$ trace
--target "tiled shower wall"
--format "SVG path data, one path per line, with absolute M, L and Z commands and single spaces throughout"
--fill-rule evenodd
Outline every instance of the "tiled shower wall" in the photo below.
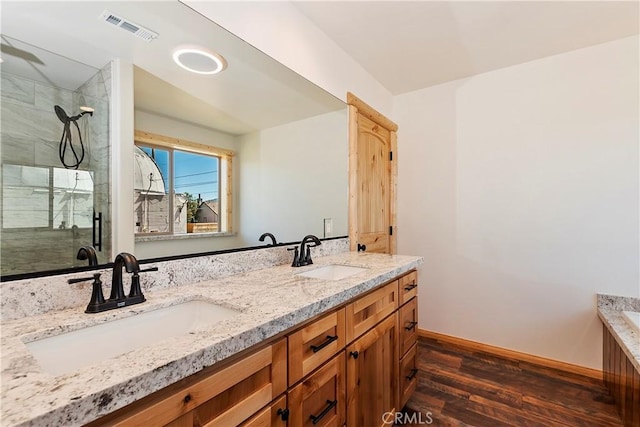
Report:
M 1 73 L 1 114 L 0 131 L 2 164 L 63 168 L 58 153 L 63 126 L 54 112 L 54 105 L 60 105 L 70 116 L 78 114 L 80 106 L 89 106 L 95 109 L 93 117 L 86 116 L 79 120 L 86 152 L 85 158 L 78 170 L 93 171 L 94 185 L 94 205 L 97 211 L 103 211 L 103 249 L 99 254 L 99 263 L 109 262 L 111 229 L 110 214 L 110 188 L 109 111 L 111 64 L 107 65 L 74 92 L 6 73 Z M 74 258 L 79 247 L 92 243 L 92 228 L 60 228 L 55 222 L 53 227 L 29 228 L 3 228 L 0 246 L 2 261 L 2 275 L 57 269 L 79 265 L 85 265 L 86 261 L 79 261 Z M 74 144 L 78 140 L 74 130 Z

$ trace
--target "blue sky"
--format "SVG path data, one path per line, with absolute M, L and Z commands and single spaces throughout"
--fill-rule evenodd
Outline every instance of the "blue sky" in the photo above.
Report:
M 219 179 L 218 175 L 219 165 L 219 158 L 184 152 L 175 150 L 174 153 L 174 164 L 175 174 L 174 189 L 176 193 L 183 193 L 188 192 L 196 197 L 200 194 L 203 200 L 210 200 L 218 198 Z M 162 174 L 166 178 L 168 174 L 169 155 L 168 151 L 160 149 L 155 149 L 154 158 Z M 151 149 L 147 147 L 141 147 L 145 152 L 151 156 Z M 165 191 L 168 191 L 168 180 L 165 179 Z

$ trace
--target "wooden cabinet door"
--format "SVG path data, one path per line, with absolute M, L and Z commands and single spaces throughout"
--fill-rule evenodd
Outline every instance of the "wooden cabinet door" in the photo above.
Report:
M 417 327 L 418 321 L 417 302 L 417 298 L 414 298 L 399 309 L 399 335 L 400 355 L 401 357 L 417 342 Z
M 393 159 L 391 154 L 397 144 L 396 139 L 397 125 L 354 96 L 349 92 L 347 99 L 349 106 L 349 236 L 351 240 L 351 250 L 354 251 L 366 246 L 366 252 L 395 253 L 396 240 L 392 232 L 395 220 L 396 187 L 397 159 Z
M 369 427 L 389 425 L 384 422 L 384 414 L 390 412 L 394 413 L 397 408 L 398 378 L 397 312 L 385 319 L 364 335 L 347 347 L 347 427 Z
M 289 427 L 343 427 L 345 420 L 345 410 L 346 406 L 345 391 L 345 359 L 344 350 L 318 370 L 288 392 L 289 408 Z
M 345 346 L 346 341 L 345 332 L 345 309 L 341 309 L 326 315 L 301 329 L 288 336 L 288 344 L 289 386 L 293 385 L 329 359 Z

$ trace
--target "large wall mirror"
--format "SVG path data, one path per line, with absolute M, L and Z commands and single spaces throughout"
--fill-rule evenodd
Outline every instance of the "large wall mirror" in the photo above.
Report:
M 259 246 L 258 237 L 265 232 L 273 233 L 280 242 L 297 241 L 310 232 L 324 238 L 347 235 L 347 111 L 344 103 L 179 2 L 3 2 L 2 7 L 2 235 L 2 276 L 87 265 L 74 258 L 79 247 L 101 239 L 100 264 L 111 261 L 111 230 L 124 226 L 136 232 L 135 255 L 141 259 Z M 128 197 L 134 197 L 134 211 L 125 215 L 132 223 L 114 222 L 110 204 L 123 195 L 110 193 L 110 144 L 119 144 L 110 132 L 110 111 L 119 106 L 111 91 L 111 60 L 120 59 L 133 67 L 133 87 L 118 87 L 122 91 L 133 91 L 134 110 L 130 119 L 136 131 L 138 148 L 130 153 L 137 171 Z M 178 47 L 200 46 L 225 58 L 227 69 L 215 75 L 195 74 L 178 67 L 171 56 Z M 73 151 L 66 151 L 67 167 L 60 160 L 60 143 L 68 129 L 75 145 L 82 136 L 87 157 L 75 168 Z M 213 152 L 229 153 L 229 161 L 222 160 L 205 167 L 198 146 L 213 147 Z M 71 120 L 66 127 L 55 106 L 59 106 Z M 184 156 L 171 142 L 187 142 Z M 225 206 L 230 206 L 228 221 L 218 218 Z M 29 255 L 24 263 L 12 262 L 21 253 Z M 233 189 L 224 189 L 227 177 Z

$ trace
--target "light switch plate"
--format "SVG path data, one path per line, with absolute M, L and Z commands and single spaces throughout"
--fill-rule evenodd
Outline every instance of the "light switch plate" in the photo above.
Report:
M 330 218 L 324 218 L 324 237 L 331 237 L 333 232 L 333 226 L 332 219 Z

